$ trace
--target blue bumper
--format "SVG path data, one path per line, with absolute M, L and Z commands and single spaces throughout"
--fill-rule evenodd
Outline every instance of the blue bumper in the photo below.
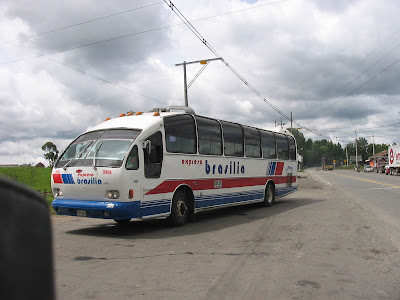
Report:
M 116 220 L 136 218 L 140 218 L 140 201 L 126 202 L 91 201 L 74 200 L 64 199 L 54 199 L 52 203 L 52 207 L 58 215 L 64 215 L 75 216 L 79 215 L 91 218 L 116 219 Z

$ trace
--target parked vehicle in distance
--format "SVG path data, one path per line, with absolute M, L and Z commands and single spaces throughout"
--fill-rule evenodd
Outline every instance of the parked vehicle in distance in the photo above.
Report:
M 333 170 L 334 168 L 334 163 L 332 158 L 330 157 L 322 157 L 321 161 L 322 169 L 323 170 Z
M 400 172 L 400 145 L 393 145 L 388 148 L 388 173 L 386 174 L 394 175 L 398 175 Z
M 364 172 L 373 172 L 373 167 L 371 165 L 367 164 L 368 165 L 364 165 L 363 173 Z

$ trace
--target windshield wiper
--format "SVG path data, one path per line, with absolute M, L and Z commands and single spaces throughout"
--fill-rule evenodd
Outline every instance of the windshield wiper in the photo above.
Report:
M 66 170 L 68 165 L 69 165 L 69 164 L 73 159 L 81 157 L 82 155 L 89 147 L 93 142 L 93 141 L 91 142 L 81 151 L 75 156 L 70 159 L 63 167 L 64 170 Z
M 96 163 L 96 157 L 103 143 L 102 141 L 99 146 L 96 150 L 93 157 L 93 161 L 92 166 L 94 170 L 97 170 Z

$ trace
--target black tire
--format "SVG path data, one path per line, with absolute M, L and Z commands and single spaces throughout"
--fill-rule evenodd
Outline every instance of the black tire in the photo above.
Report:
M 275 202 L 275 190 L 273 184 L 269 183 L 268 182 L 266 189 L 265 188 L 264 201 L 260 204 L 265 207 L 269 207 L 273 205 Z
M 172 225 L 177 227 L 182 226 L 185 224 L 188 218 L 189 214 L 189 209 L 188 202 L 185 196 L 185 194 L 182 190 L 178 190 L 175 194 L 172 200 L 171 210 L 170 221 Z
M 117 219 L 119 220 L 115 219 L 114 220 L 115 222 L 119 224 L 128 224 L 129 223 L 131 219 Z

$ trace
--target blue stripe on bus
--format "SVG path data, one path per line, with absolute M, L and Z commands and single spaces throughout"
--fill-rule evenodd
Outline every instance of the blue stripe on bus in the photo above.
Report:
M 148 216 L 166 213 L 170 213 L 170 206 L 171 200 L 167 199 L 162 199 L 158 200 L 153 200 L 142 202 L 140 207 L 141 211 L 141 216 Z
M 215 206 L 229 204 L 244 202 L 254 200 L 259 200 L 263 199 L 264 191 L 263 189 L 261 190 L 255 190 L 243 192 L 229 193 L 220 194 L 216 195 L 209 195 L 195 198 L 195 208 L 202 208 Z
M 275 173 L 275 171 L 277 163 L 275 162 L 270 162 L 269 165 L 268 175 L 274 175 Z
M 277 197 L 281 197 L 293 192 L 297 190 L 297 186 L 293 187 L 289 187 L 281 188 L 277 189 L 275 193 Z
M 72 176 L 72 174 L 62 174 L 61 177 L 62 175 L 62 180 L 64 184 L 74 184 L 74 180 Z

